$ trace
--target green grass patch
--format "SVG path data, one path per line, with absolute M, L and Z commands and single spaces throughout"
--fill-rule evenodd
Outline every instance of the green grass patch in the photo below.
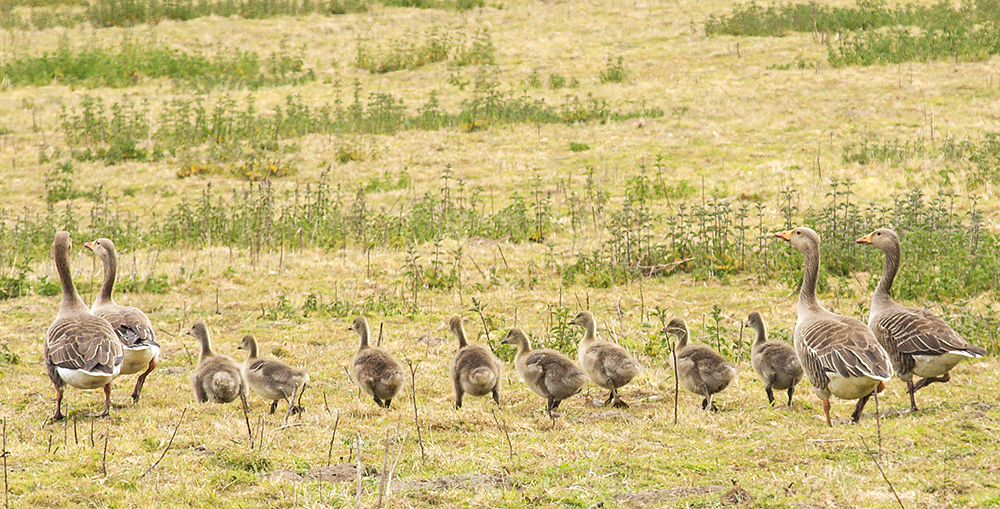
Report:
M 305 69 L 302 56 L 284 48 L 265 58 L 252 51 L 219 49 L 214 55 L 191 54 L 151 42 L 144 43 L 125 38 L 120 43 L 109 46 L 89 44 L 73 49 L 64 40 L 56 51 L 38 56 L 22 55 L 9 58 L 0 67 L 0 73 L 14 86 L 40 86 L 55 83 L 88 87 L 130 87 L 144 79 L 172 79 L 180 86 L 204 90 L 218 87 L 256 89 L 265 87 L 304 83 L 315 79 L 314 71 Z

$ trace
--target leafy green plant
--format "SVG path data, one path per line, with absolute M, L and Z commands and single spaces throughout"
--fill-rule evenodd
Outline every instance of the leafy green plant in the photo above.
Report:
M 599 74 L 599 79 L 601 83 L 620 83 L 625 82 L 628 78 L 628 72 L 624 65 L 624 60 L 622 56 L 618 56 L 616 60 L 612 55 L 609 55 L 605 67 Z

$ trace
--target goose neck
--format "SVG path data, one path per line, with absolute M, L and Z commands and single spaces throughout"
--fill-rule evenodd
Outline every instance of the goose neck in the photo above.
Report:
M 894 280 L 899 268 L 901 256 L 900 248 L 898 244 L 892 244 L 884 249 L 885 261 L 881 277 L 875 292 L 875 296 L 881 298 L 891 298 L 891 291 Z
M 816 295 L 816 287 L 820 260 L 818 247 L 814 246 L 807 246 L 802 252 L 804 257 L 803 274 L 803 281 L 800 289 L 798 307 L 800 311 L 815 311 L 822 308 L 819 304 Z
M 117 266 L 117 256 L 115 252 L 108 250 L 102 259 L 104 271 L 104 279 L 97 301 L 101 303 L 113 303 L 112 294 L 116 278 Z
M 68 248 L 57 246 L 54 250 L 54 257 L 57 270 L 61 283 L 62 289 L 62 294 L 60 308 L 60 312 L 69 311 L 76 311 L 88 309 L 78 293 L 73 282 L 69 265 L 69 255 Z

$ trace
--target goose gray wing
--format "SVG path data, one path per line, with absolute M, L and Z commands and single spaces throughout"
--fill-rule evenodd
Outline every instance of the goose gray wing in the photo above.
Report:
M 893 374 L 890 360 L 887 353 L 878 343 L 873 333 L 865 324 L 854 318 L 831 314 L 831 318 L 826 318 L 806 323 L 802 329 L 802 343 L 813 365 L 828 373 L 835 373 L 843 378 L 869 377 L 881 380 L 889 380 Z
M 45 348 L 48 361 L 55 366 L 65 368 L 114 374 L 116 366 L 120 366 L 123 360 L 123 348 L 107 320 L 88 314 L 58 319 L 52 324 L 47 332 Z
M 111 325 L 115 333 L 124 346 L 135 347 L 147 345 L 153 345 L 158 346 L 150 320 L 141 310 L 130 306 L 108 305 L 93 310 L 94 314 L 107 320 Z
M 884 329 L 899 353 L 911 355 L 941 355 L 947 353 L 955 353 L 975 357 L 985 355 L 985 350 L 969 344 L 960 336 L 943 320 L 929 311 L 901 306 L 879 317 L 876 326 Z

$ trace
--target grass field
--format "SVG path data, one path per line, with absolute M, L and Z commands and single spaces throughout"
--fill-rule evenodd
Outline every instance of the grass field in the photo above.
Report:
M 621 507 L 715 507 L 741 500 L 734 482 L 760 507 L 980 507 L 999 505 L 1000 373 L 1000 222 L 1000 75 L 994 1 L 964 5 L 830 2 L 800 9 L 726 2 L 375 1 L 175 4 L 51 0 L 7 3 L 0 7 L 0 413 L 5 427 L 5 507 Z M 958 365 L 949 384 L 933 384 L 916 395 L 921 412 L 909 415 L 905 384 L 894 379 L 862 422 L 825 427 L 820 401 L 803 381 L 790 408 L 771 408 L 749 362 L 748 312 L 761 311 L 773 335 L 791 340 L 802 257 L 769 233 L 808 223 L 824 237 L 819 298 L 829 309 L 865 319 L 883 255 L 853 242 L 877 226 L 892 225 L 903 237 L 903 267 L 894 289 L 897 300 L 936 312 L 990 355 Z M 66 391 L 68 420 L 51 423 L 55 395 L 42 364 L 42 339 L 59 306 L 58 280 L 50 253 L 53 234 L 64 229 L 73 233 L 72 275 L 88 304 L 97 294 L 103 273 L 83 242 L 107 235 L 120 247 L 116 301 L 146 310 L 164 350 L 136 406 L 128 401 L 134 375 L 115 381 L 111 418 L 91 419 L 103 406 L 100 392 Z M 621 392 L 629 409 L 600 408 L 606 393 L 592 384 L 565 402 L 555 424 L 513 371 L 513 348 L 498 343 L 514 324 L 525 329 L 535 343 L 575 354 L 581 331 L 565 323 L 588 307 L 597 317 L 599 338 L 619 341 L 638 357 L 645 371 Z M 242 360 L 236 348 L 244 334 L 255 334 L 264 354 L 310 370 L 305 412 L 284 429 L 257 395 L 249 395 L 252 445 L 240 406 L 196 404 L 188 382 L 198 347 L 185 331 L 198 320 L 208 323 L 216 350 Z M 699 398 L 681 391 L 674 424 L 674 380 L 660 327 L 674 315 L 686 318 L 694 341 L 711 344 L 739 366 L 740 378 L 716 398 L 719 413 L 701 412 Z M 358 341 L 348 327 L 357 314 L 365 314 L 386 348 L 415 368 L 415 379 L 385 411 L 360 394 L 345 373 Z M 491 344 L 506 363 L 501 409 L 471 397 L 456 411 L 447 372 L 456 347 L 446 320 L 462 315 L 471 339 Z M 854 402 L 833 401 L 834 417 L 848 417 Z

